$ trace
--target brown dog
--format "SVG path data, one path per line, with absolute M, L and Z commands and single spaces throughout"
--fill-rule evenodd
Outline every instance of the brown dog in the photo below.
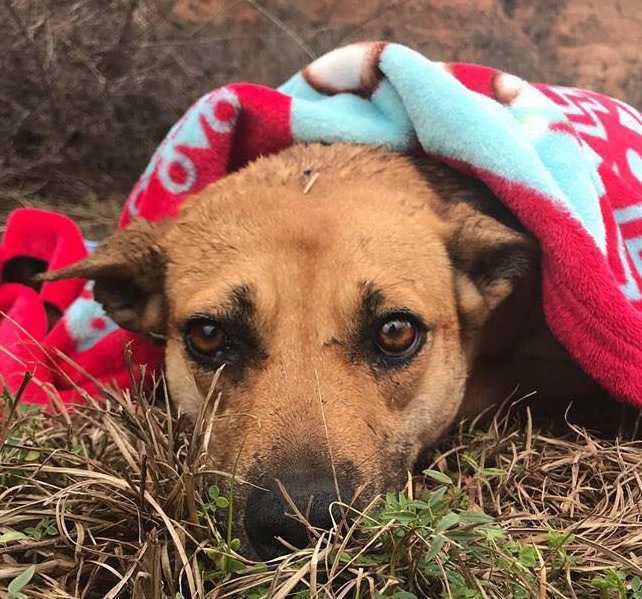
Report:
M 339 496 L 347 502 L 361 486 L 363 498 L 400 485 L 424 448 L 440 437 L 460 412 L 472 413 L 503 399 L 519 384 L 522 394 L 535 390 L 552 399 L 566 399 L 595 391 L 595 387 L 554 340 L 544 323 L 538 296 L 538 248 L 482 185 L 427 159 L 421 162 L 369 146 L 295 146 L 275 156 L 262 158 L 208 188 L 184 204 L 177 219 L 154 225 L 139 221 L 113 236 L 86 260 L 52 276 L 96 279 L 95 293 L 113 319 L 127 329 L 166 336 L 166 370 L 173 399 L 182 410 L 197 415 L 215 373 L 224 364 L 220 385 L 223 393 L 214 428 L 213 465 L 267 490 L 240 484 L 236 504 L 240 533 L 262 558 L 279 553 L 278 536 L 297 546 L 306 543 L 305 529 L 284 514 L 290 511 L 277 489 L 278 479 L 314 526 L 329 524 L 329 505 Z

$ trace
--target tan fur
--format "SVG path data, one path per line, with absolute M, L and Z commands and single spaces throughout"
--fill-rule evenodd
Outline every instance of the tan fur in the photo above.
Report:
M 162 332 L 167 338 L 166 368 L 173 399 L 181 409 L 195 416 L 215 374 L 193 363 L 185 351 L 182 326 L 193 314 L 218 314 L 232 289 L 244 286 L 256 307 L 253 322 L 266 356 L 237 380 L 224 370 L 221 381 L 222 401 L 214 429 L 213 468 L 236 472 L 240 478 L 259 483 L 279 474 L 285 465 L 311 464 L 323 471 L 347 466 L 357 485 L 366 485 L 368 495 L 398 486 L 422 449 L 440 437 L 460 411 L 473 413 L 503 399 L 520 383 L 522 394 L 537 389 L 554 397 L 593 388 L 552 338 L 543 321 L 538 298 L 537 247 L 526 235 L 483 214 L 476 204 L 488 193 L 444 167 L 427 162 L 419 166 L 412 160 L 377 149 L 343 145 L 294 147 L 276 156 L 261 159 L 207 189 L 185 203 L 177 220 L 157 226 L 138 224 L 116 236 L 84 264 L 61 274 L 97 278 L 109 310 L 134 329 Z M 386 296 L 379 312 L 404 306 L 420 316 L 431 327 L 425 347 L 406 367 L 385 371 L 373 367 L 354 347 L 363 292 L 371 284 Z M 492 252 L 505 247 L 520 254 L 524 267 L 508 274 L 493 271 Z M 129 278 L 140 287 L 141 298 L 116 305 L 114 283 Z M 240 489 L 240 511 L 247 492 Z M 561 386 L 554 373 L 566 378 Z

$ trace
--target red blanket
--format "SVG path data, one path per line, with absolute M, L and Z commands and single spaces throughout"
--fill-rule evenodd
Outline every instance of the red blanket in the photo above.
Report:
M 324 141 L 382 144 L 399 151 L 423 151 L 482 179 L 538 240 L 541 248 L 543 300 L 548 325 L 584 370 L 617 397 L 642 407 L 642 117 L 638 111 L 617 100 L 583 90 L 531 84 L 488 67 L 435 63 L 402 46 L 378 42 L 353 45 L 328 53 L 276 90 L 252 84 L 233 84 L 214 91 L 198 100 L 166 136 L 127 201 L 120 225 L 125 226 L 136 216 L 154 220 L 173 215 L 186 197 L 259 156 L 276 152 L 296 142 Z M 15 281 L 20 256 L 41 260 L 41 268 L 55 269 L 82 258 L 88 249 L 74 224 L 57 214 L 27 210 L 14 213 L 9 220 L 0 251 L 0 375 L 14 392 L 27 369 L 37 377 L 24 396 L 27 401 L 47 404 L 53 392 L 67 402 L 81 399 L 79 389 L 93 394 L 105 382 L 127 387 L 130 381 L 123 348 L 130 344 L 134 362 L 159 366 L 163 352 L 148 342 L 116 327 L 92 299 L 91 285 L 81 281 L 48 282 L 37 291 Z M 63 314 L 53 327 L 50 314 Z

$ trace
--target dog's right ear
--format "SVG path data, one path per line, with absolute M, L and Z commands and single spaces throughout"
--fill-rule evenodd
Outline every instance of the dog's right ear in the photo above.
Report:
M 42 273 L 34 278 L 39 281 L 52 281 L 71 278 L 83 278 L 95 281 L 94 294 L 95 300 L 102 304 L 106 312 L 117 324 L 126 329 L 147 334 L 163 334 L 166 317 L 164 290 L 165 267 L 166 259 L 161 243 L 162 234 L 166 227 L 162 223 L 154 224 L 138 219 L 125 229 L 119 231 L 100 245 L 92 255 L 82 261 L 57 271 Z

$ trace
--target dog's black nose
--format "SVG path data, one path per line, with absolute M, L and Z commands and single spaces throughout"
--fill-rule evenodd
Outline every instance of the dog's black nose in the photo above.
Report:
M 288 551 L 278 539 L 282 539 L 289 544 L 299 548 L 305 547 L 310 543 L 311 537 L 307 526 L 294 516 L 294 511 L 275 482 L 262 489 L 254 489 L 248 497 L 245 520 L 245 528 L 249 539 L 256 553 L 263 559 L 271 559 Z M 349 503 L 352 497 L 349 485 L 336 483 L 332 477 L 320 476 L 315 478 L 313 473 L 281 480 L 289 498 L 312 527 L 326 529 L 332 526 L 331 507 L 335 520 L 340 520 L 341 513 L 338 505 L 332 508 L 332 503 L 338 501 L 337 488 L 338 484 L 341 502 Z

